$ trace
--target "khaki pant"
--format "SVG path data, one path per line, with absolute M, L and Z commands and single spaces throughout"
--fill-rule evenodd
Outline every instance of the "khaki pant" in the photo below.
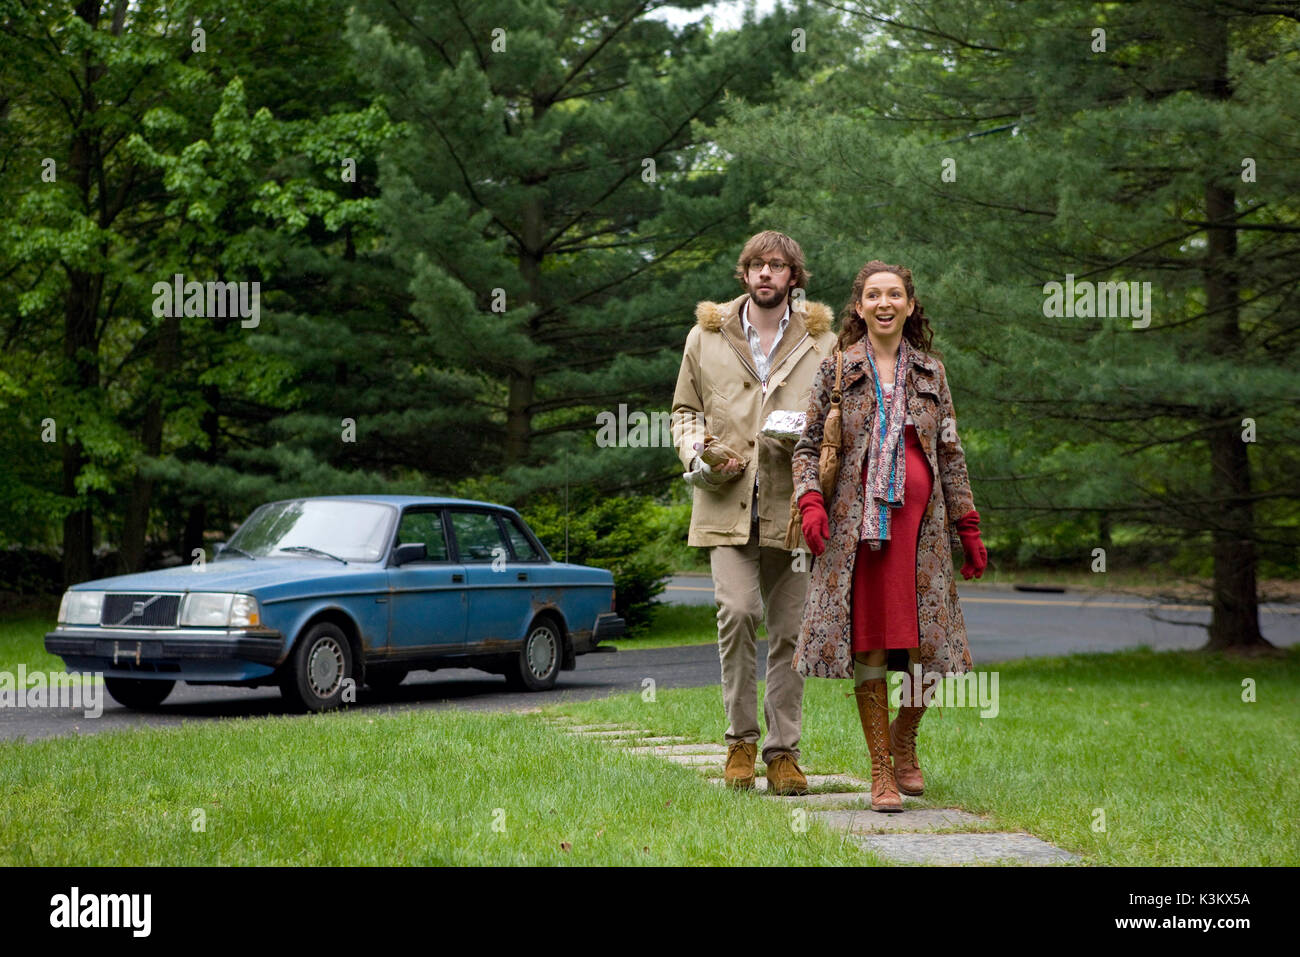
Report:
M 804 678 L 791 667 L 800 625 L 809 574 L 793 571 L 795 558 L 790 551 L 759 546 L 756 532 L 745 546 L 715 546 L 710 552 L 716 603 L 724 705 L 729 725 L 724 738 L 728 745 L 739 741 L 758 742 L 756 659 L 756 629 L 765 605 L 768 642 L 764 711 L 767 733 L 761 752 L 765 764 L 782 751 L 798 760 Z

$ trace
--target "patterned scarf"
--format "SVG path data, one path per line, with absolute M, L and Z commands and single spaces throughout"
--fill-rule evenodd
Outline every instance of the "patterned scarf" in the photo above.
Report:
M 890 507 L 902 507 L 905 481 L 905 449 L 903 439 L 907 411 L 906 392 L 906 375 L 911 359 L 911 349 L 906 339 L 901 340 L 896 366 L 895 381 L 889 402 L 885 401 L 874 351 L 869 337 L 865 336 L 868 359 L 873 373 L 872 383 L 876 396 L 876 413 L 872 428 L 864 473 L 864 507 L 859 541 L 868 541 L 872 549 L 878 550 L 890 537 Z

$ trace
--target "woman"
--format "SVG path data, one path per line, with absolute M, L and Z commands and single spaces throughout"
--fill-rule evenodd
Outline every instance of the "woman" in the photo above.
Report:
M 805 676 L 854 679 L 856 700 L 871 759 L 872 810 L 902 811 L 901 794 L 920 795 L 925 787 L 916 754 L 916 736 L 926 705 L 913 679 L 921 674 L 962 674 L 973 668 L 954 581 L 950 549 L 959 537 L 965 551 L 964 578 L 980 577 L 987 563 L 944 367 L 929 351 L 933 335 L 907 268 L 873 260 L 860 269 L 844 312 L 839 346 L 843 353 L 841 380 L 842 437 L 839 472 L 827 511 L 819 478 L 819 453 L 836 373 L 835 357 L 823 360 L 816 375 L 804 430 L 793 455 L 793 474 L 803 536 L 815 556 L 793 667 Z M 910 671 L 896 721 L 889 723 L 885 668 Z

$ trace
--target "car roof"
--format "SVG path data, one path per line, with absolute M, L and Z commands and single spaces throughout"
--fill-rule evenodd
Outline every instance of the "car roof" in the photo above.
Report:
M 515 512 L 513 508 L 504 505 L 474 500 L 446 497 L 388 494 L 346 494 L 325 496 L 306 496 L 283 499 L 276 501 L 331 501 L 335 500 L 365 502 L 390 505 L 399 507 L 427 505 L 432 506 L 458 505 L 480 507 Z

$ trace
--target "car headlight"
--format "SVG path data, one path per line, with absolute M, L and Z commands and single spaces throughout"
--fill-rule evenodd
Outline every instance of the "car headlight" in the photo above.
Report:
M 57 621 L 61 624 L 86 625 L 99 624 L 105 591 L 69 591 L 63 593 Z
M 229 622 L 232 627 L 245 627 L 256 626 L 260 624 L 260 611 L 256 598 L 250 595 L 233 594 Z
M 186 596 L 178 623 L 183 626 L 212 627 L 246 627 L 259 625 L 260 618 L 257 600 L 251 595 L 224 593 L 203 593 L 193 592 Z

